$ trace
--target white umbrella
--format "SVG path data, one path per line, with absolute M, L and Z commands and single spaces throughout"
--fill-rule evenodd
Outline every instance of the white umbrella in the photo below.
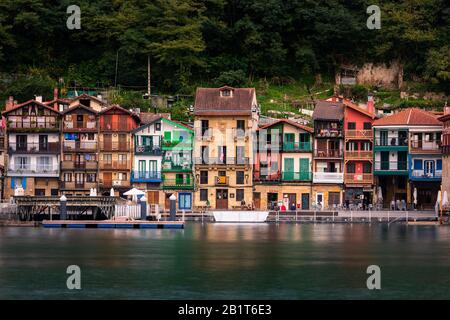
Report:
M 436 205 L 440 206 L 441 202 L 441 190 L 439 190 L 438 193 L 436 203 Z
M 443 195 L 442 204 L 443 207 L 447 205 L 448 205 L 448 196 L 447 191 L 444 191 Z
M 110 196 L 113 197 L 115 196 L 114 190 L 112 187 L 110 191 Z
M 378 186 L 378 193 L 377 198 L 378 196 L 378 201 L 382 202 L 383 198 L 381 185 L 379 188 Z
M 137 196 L 141 195 L 145 195 L 146 194 L 142 191 L 135 188 L 133 188 L 124 193 L 125 196 L 132 196 L 132 198 L 134 202 L 137 202 Z
M 93 188 L 90 188 L 90 192 L 89 196 L 94 196 L 94 192 Z
M 142 195 L 146 194 L 144 192 L 135 188 L 133 188 L 124 193 L 124 195 L 129 196 L 133 196 Z
M 414 188 L 413 195 L 413 199 L 414 205 L 417 205 L 417 188 Z

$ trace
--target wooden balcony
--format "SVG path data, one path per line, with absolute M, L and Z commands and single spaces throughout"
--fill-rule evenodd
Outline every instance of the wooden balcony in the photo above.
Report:
M 342 158 L 343 154 L 342 150 L 338 149 L 316 149 L 315 148 L 314 153 L 315 158 Z
M 95 141 L 80 141 L 70 140 L 67 140 L 63 141 L 63 151 L 66 152 L 95 152 L 97 149 L 97 142 Z
M 25 132 L 58 132 L 60 129 L 60 122 L 54 117 L 47 117 L 43 116 L 43 117 L 38 116 L 34 118 L 28 117 L 23 117 L 19 120 L 15 121 L 8 121 L 7 123 L 8 131 L 11 132 L 18 132 L 16 133 Z
M 130 188 L 131 185 L 130 180 L 103 180 L 98 184 L 103 188 L 113 188 L 117 187 Z
M 91 170 L 96 171 L 98 167 L 98 162 L 96 161 L 62 161 L 61 164 L 61 170 Z
M 365 139 L 373 139 L 373 131 L 371 130 L 346 130 L 345 133 L 345 138 L 348 139 L 362 140 Z
M 10 145 L 8 149 L 9 153 L 12 154 L 30 154 L 37 153 L 58 154 L 60 151 L 60 146 L 59 142 L 38 143 L 37 141 L 37 143 L 15 144 Z
M 371 151 L 345 151 L 345 160 L 369 160 L 369 161 L 373 160 L 373 152 Z
M 131 149 L 130 145 L 130 141 L 127 140 L 126 142 L 115 142 L 107 143 L 104 141 L 103 140 L 100 144 L 100 151 L 111 152 L 129 152 Z
M 98 187 L 96 182 L 74 182 L 76 181 L 66 182 L 62 181 L 61 184 L 61 189 L 70 190 L 89 190 L 93 188 L 97 188 Z
M 373 175 L 370 173 L 345 173 L 344 178 L 344 183 L 347 184 L 373 184 Z
M 71 121 L 63 121 L 63 131 L 68 132 L 98 132 L 98 126 L 96 121 L 78 121 L 75 120 Z
M 425 154 L 432 153 L 430 154 L 437 153 L 441 153 L 441 141 L 435 140 L 431 140 L 433 141 L 411 141 L 410 150 L 411 153 L 427 153 Z
M 129 121 L 115 121 L 107 122 L 105 121 L 101 123 L 100 130 L 104 132 L 126 132 L 130 131 L 134 129 L 132 125 Z
M 100 161 L 100 163 L 99 165 L 101 170 L 131 170 L 131 161 L 123 161 L 125 162 L 118 161 L 114 161 L 110 162 Z

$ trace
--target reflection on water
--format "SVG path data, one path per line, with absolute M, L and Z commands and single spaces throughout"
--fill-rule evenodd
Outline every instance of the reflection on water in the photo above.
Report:
M 221 298 L 228 299 L 251 298 L 255 299 L 374 298 L 450 298 L 450 228 L 433 226 L 338 224 L 295 225 L 291 224 L 203 224 L 189 223 L 184 230 L 83 230 L 28 228 L 0 228 L 0 298 L 91 298 L 170 299 L 195 298 L 204 299 Z M 67 265 L 78 264 L 82 271 L 82 291 L 70 291 L 65 288 Z M 382 291 L 370 291 L 366 289 L 366 267 L 372 264 L 380 265 L 382 273 Z

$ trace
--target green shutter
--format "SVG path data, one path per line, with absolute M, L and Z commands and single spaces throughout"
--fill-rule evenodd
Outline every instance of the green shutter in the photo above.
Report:
M 283 179 L 288 180 L 293 180 L 294 176 L 294 159 L 292 158 L 285 158 L 284 161 Z
M 164 134 L 164 140 L 169 141 L 173 140 L 171 138 L 171 132 L 169 131 L 165 131 Z
M 300 167 L 300 180 L 309 180 L 310 178 L 310 170 L 309 159 L 307 158 L 300 158 L 299 169 Z

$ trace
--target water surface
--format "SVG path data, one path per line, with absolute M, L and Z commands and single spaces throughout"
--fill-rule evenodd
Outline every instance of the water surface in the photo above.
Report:
M 318 224 L 314 225 L 274 224 L 257 224 L 249 225 L 188 223 L 185 230 L 120 230 L 17 228 L 0 228 L 0 298 L 11 299 L 207 299 L 367 299 L 420 298 L 426 299 L 450 298 L 450 227 L 365 224 Z M 66 268 L 70 265 L 79 265 L 82 273 L 82 290 L 72 291 L 66 288 Z M 371 291 L 366 288 L 366 268 L 373 263 L 381 268 L 381 291 Z

